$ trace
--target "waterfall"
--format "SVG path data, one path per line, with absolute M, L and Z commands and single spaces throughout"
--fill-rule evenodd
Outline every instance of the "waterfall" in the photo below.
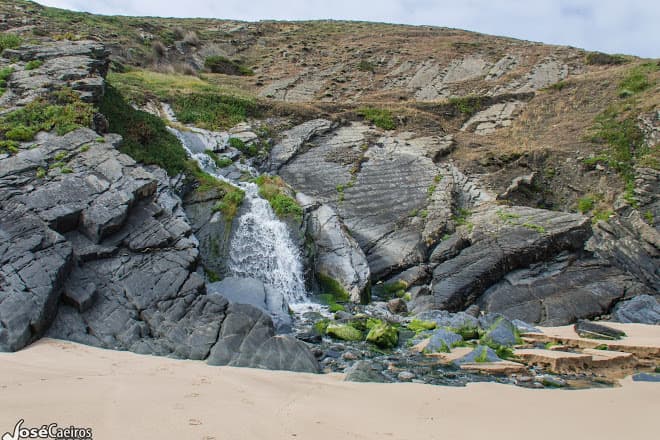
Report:
M 241 189 L 246 193 L 237 221 L 237 227 L 232 233 L 229 253 L 230 259 L 228 267 L 233 276 L 254 278 L 263 282 L 269 292 L 273 291 L 282 296 L 289 305 L 307 303 L 307 293 L 305 288 L 302 263 L 300 253 L 290 236 L 286 225 L 276 216 L 268 202 L 259 196 L 258 186 L 252 182 L 243 182 L 225 177 L 212 158 L 204 152 L 205 148 L 199 148 L 201 144 L 212 149 L 217 146 L 211 143 L 224 142 L 225 146 L 229 136 L 225 133 L 212 132 L 191 127 L 185 134 L 175 128 L 167 127 L 171 132 L 176 135 L 188 153 L 199 165 L 201 169 L 216 178 Z M 235 163 L 237 168 L 256 177 L 258 173 L 252 167 Z M 164 113 L 170 120 L 174 120 L 171 110 L 163 104 Z

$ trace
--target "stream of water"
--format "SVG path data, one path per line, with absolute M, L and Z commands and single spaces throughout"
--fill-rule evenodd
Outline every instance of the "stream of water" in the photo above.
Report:
M 278 292 L 290 306 L 296 307 L 308 303 L 308 296 L 305 286 L 302 260 L 298 249 L 291 238 L 286 225 L 274 213 L 268 201 L 260 197 L 258 187 L 255 183 L 226 177 L 211 158 L 205 151 L 223 149 L 226 145 L 229 138 L 228 133 L 212 132 L 192 127 L 185 134 L 176 128 L 168 127 L 171 132 L 175 134 L 189 154 L 199 165 L 202 170 L 218 179 L 237 187 L 245 192 L 245 198 L 240 210 L 230 239 L 229 266 L 230 275 L 242 278 L 254 278 L 262 281 L 268 290 Z M 233 167 L 256 178 L 258 173 L 253 167 L 235 162 Z M 171 110 L 167 105 L 163 105 L 164 112 L 171 121 L 176 121 Z

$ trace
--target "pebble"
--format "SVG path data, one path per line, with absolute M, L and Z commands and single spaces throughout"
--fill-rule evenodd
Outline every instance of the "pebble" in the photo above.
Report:
M 399 380 L 404 381 L 409 381 L 415 378 L 415 374 L 409 371 L 402 371 L 397 376 Z

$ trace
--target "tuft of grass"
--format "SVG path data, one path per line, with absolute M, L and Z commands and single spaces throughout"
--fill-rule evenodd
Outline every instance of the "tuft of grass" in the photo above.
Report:
M 139 162 L 157 165 L 166 170 L 169 176 L 174 176 L 191 168 L 187 154 L 176 137 L 166 129 L 164 122 L 156 116 L 135 109 L 127 103 L 117 89 L 112 86 L 108 85 L 102 102 L 99 109 L 108 119 L 110 132 L 119 133 L 123 138 L 119 149 Z
M 181 95 L 173 97 L 171 104 L 179 121 L 183 123 L 188 123 L 212 130 L 219 130 L 228 128 L 246 120 L 247 116 L 258 116 L 258 111 L 257 106 L 254 100 L 245 99 L 233 96 L 208 94 L 199 94 L 196 93 L 188 95 Z
M 472 212 L 466 209 L 462 208 L 460 208 L 457 213 L 453 216 L 453 219 L 457 226 L 469 225 L 468 219 L 472 214 Z
M 526 228 L 534 231 L 540 234 L 544 233 L 547 231 L 546 230 L 543 226 L 528 222 L 527 222 L 520 225 Z
M 259 195 L 268 201 L 276 215 L 281 218 L 291 218 L 297 221 L 302 220 L 303 210 L 296 200 L 286 194 L 286 185 L 281 177 L 277 176 L 272 177 L 267 175 L 261 175 L 255 180 L 259 188 Z
M 619 85 L 619 97 L 628 97 L 643 91 L 653 86 L 653 82 L 649 78 L 649 74 L 656 71 L 660 68 L 657 63 L 652 62 L 646 63 L 636 66 L 629 70 L 625 77 Z
M 244 199 L 245 195 L 244 191 L 225 182 L 218 181 L 218 184 L 222 187 L 224 194 L 221 200 L 212 208 L 213 212 L 221 212 L 226 222 L 229 223 L 234 219 Z
M 24 69 L 28 71 L 36 69 L 42 66 L 43 65 L 43 61 L 41 60 L 33 60 L 28 62 L 27 62 Z
M 484 100 L 478 96 L 468 95 L 470 96 L 458 97 L 454 97 L 449 99 L 449 103 L 453 106 L 461 113 L 469 117 L 473 115 L 483 108 L 484 104 Z
M 392 130 L 396 128 L 396 125 L 392 114 L 390 110 L 370 107 L 363 107 L 357 110 L 357 114 L 361 116 L 366 120 L 372 123 L 376 126 L 385 130 Z
M 258 155 L 260 151 L 258 146 L 253 143 L 247 144 L 239 138 L 235 138 L 231 137 L 228 142 L 230 146 L 238 150 L 248 157 L 254 157 Z
M 375 73 L 376 66 L 375 63 L 366 60 L 362 60 L 358 65 L 358 69 L 359 71 Z
M 43 167 L 39 167 L 37 170 L 36 174 L 36 178 L 41 179 L 43 179 L 46 175 L 46 171 Z
M 585 196 L 581 198 L 579 198 L 577 203 L 578 203 L 577 207 L 579 212 L 583 214 L 585 214 L 589 212 L 594 208 L 596 200 L 593 196 Z
M 220 156 L 216 153 L 212 151 L 207 150 L 206 153 L 208 156 L 212 158 L 218 168 L 225 168 L 231 165 L 233 162 L 229 157 L 225 156 Z
M 2 33 L 0 36 L 0 55 L 6 49 L 12 49 L 20 46 L 22 42 L 21 37 L 15 34 L 9 33 Z
M 11 67 L 8 67 L 0 69 L 0 95 L 1 97 L 4 93 L 6 89 L 7 85 L 7 81 L 12 73 L 13 73 L 13 69 Z
M 435 329 L 438 325 L 433 321 L 425 321 L 417 319 L 413 319 L 407 326 L 409 330 L 413 331 L 417 334 L 426 331 Z
M 652 211 L 648 210 L 644 213 L 643 217 L 647 224 L 653 226 L 655 222 L 654 221 L 654 215 Z

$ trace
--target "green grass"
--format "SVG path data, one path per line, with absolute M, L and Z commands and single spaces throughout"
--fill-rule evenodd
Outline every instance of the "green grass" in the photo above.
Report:
M 220 156 L 216 153 L 212 151 L 208 150 L 207 149 L 206 153 L 208 156 L 212 158 L 218 168 L 225 168 L 231 165 L 233 162 L 229 157 L 225 156 Z
M 6 89 L 7 85 L 7 81 L 12 73 L 13 73 L 13 69 L 11 67 L 8 67 L 0 69 L 0 95 L 1 97 L 4 93 Z
M 21 37 L 15 34 L 9 33 L 2 33 L 0 36 L 0 55 L 6 49 L 12 49 L 17 47 L 21 45 L 22 41 Z
M 422 332 L 435 329 L 438 325 L 433 321 L 425 321 L 417 319 L 413 319 L 407 326 L 409 330 L 413 331 L 417 334 L 422 333 Z
M 273 177 L 263 174 L 256 179 L 256 183 L 259 187 L 259 195 L 268 201 L 276 215 L 281 218 L 291 218 L 297 221 L 302 220 L 303 210 L 296 200 L 286 194 L 286 186 L 283 180 L 278 176 Z
M 585 214 L 589 212 L 594 208 L 596 200 L 593 196 L 585 196 L 579 199 L 578 198 L 577 207 L 579 212 L 583 214 Z
M 484 107 L 484 101 L 481 97 L 477 96 L 469 95 L 471 96 L 458 97 L 454 97 L 449 99 L 449 104 L 453 106 L 462 114 L 468 116 L 472 116 Z
M 229 128 L 243 121 L 248 117 L 258 117 L 261 113 L 255 99 L 239 89 L 212 83 L 201 78 L 186 75 L 164 74 L 142 70 L 135 70 L 130 72 L 120 73 L 112 73 L 108 75 L 108 81 L 120 91 L 128 100 L 137 104 L 143 104 L 150 100 L 156 99 L 170 103 L 177 117 L 180 122 L 193 124 L 211 130 L 220 130 Z
M 41 60 L 33 60 L 26 63 L 25 68 L 25 70 L 33 70 L 38 68 L 42 66 L 43 65 L 43 61 Z
M 647 224 L 651 225 L 652 227 L 654 224 L 654 215 L 650 210 L 646 210 L 643 216 L 643 217 Z
M 376 126 L 385 130 L 392 130 L 396 128 L 396 125 L 392 114 L 390 110 L 370 107 L 363 107 L 358 110 L 357 114 L 362 117 L 366 120 L 372 123 Z
M 204 67 L 213 73 L 217 73 L 231 75 L 251 76 L 254 75 L 253 70 L 237 61 L 228 59 L 228 58 L 221 56 L 208 56 L 204 62 Z
M 221 212 L 226 222 L 230 223 L 235 217 L 244 199 L 245 195 L 244 191 L 225 182 L 217 181 L 219 186 L 223 189 L 224 194 L 221 200 L 212 208 L 213 212 Z
M 372 62 L 366 60 L 362 60 L 358 65 L 358 69 L 359 71 L 375 73 L 376 65 Z
M 468 219 L 472 214 L 472 212 L 466 209 L 462 208 L 460 208 L 457 213 L 453 216 L 453 219 L 457 226 L 469 225 Z
M 258 155 L 260 151 L 259 146 L 253 143 L 246 144 L 245 142 L 238 138 L 231 137 L 228 142 L 230 146 L 238 150 L 245 155 L 249 157 L 254 157 Z
M 166 170 L 169 176 L 174 176 L 191 168 L 187 154 L 176 137 L 166 129 L 164 122 L 156 116 L 135 109 L 127 103 L 117 89 L 112 86 L 108 86 L 99 110 L 108 118 L 110 132 L 121 134 L 123 139 L 119 149 L 139 162 L 157 165 Z
M 652 62 L 650 63 L 646 63 L 636 66 L 629 70 L 625 77 L 619 85 L 619 97 L 628 97 L 648 89 L 655 84 L 649 79 L 649 74 L 655 72 L 660 68 L 657 63 Z
M 546 230 L 543 226 L 528 222 L 524 222 L 521 226 L 534 231 L 540 234 L 544 233 L 547 231 Z
M 49 131 L 53 130 L 59 135 L 63 135 L 78 128 L 91 126 L 94 109 L 91 105 L 80 101 L 77 95 L 69 90 L 62 90 L 54 93 L 50 96 L 38 99 L 21 108 L 0 117 L 0 139 L 4 140 L 22 142 L 32 140 L 39 131 Z

